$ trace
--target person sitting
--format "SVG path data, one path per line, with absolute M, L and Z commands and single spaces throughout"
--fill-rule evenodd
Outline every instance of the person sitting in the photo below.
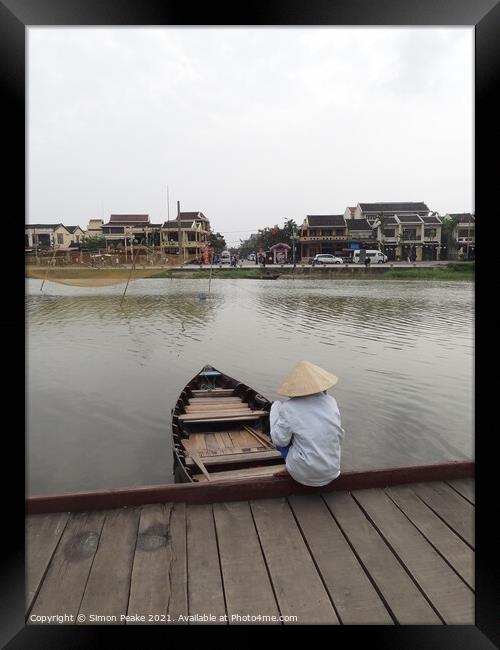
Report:
M 345 432 L 341 425 L 341 418 L 336 400 L 326 392 L 338 382 L 338 377 L 307 361 L 300 361 L 291 370 L 277 393 L 291 398 L 287 402 L 274 401 L 270 411 L 270 433 L 273 444 L 285 459 L 287 469 L 276 473 L 275 477 L 288 474 L 296 481 L 307 486 L 324 486 L 340 476 L 341 445 Z

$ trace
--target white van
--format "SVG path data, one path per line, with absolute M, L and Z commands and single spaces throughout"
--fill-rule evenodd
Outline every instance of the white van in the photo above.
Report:
M 220 263 L 223 264 L 231 264 L 231 255 L 229 251 L 225 250 L 221 252 L 220 259 Z
M 366 257 L 370 259 L 370 263 L 385 263 L 388 261 L 388 257 L 379 250 L 366 250 Z M 354 250 L 353 259 L 353 263 L 359 263 L 360 257 L 360 249 Z

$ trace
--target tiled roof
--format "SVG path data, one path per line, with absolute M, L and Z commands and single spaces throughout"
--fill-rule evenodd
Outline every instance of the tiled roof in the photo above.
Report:
M 109 223 L 149 223 L 149 215 L 145 214 L 111 214 Z
M 422 211 L 429 212 L 429 208 L 425 203 L 421 202 L 382 202 L 378 203 L 358 203 L 363 212 L 389 212 L 398 214 L 400 212 L 420 212 Z
M 396 216 L 400 223 L 403 224 L 420 224 L 423 222 L 422 221 L 421 217 L 415 214 L 411 215 L 403 215 L 397 214 Z
M 179 221 L 177 220 L 172 220 L 170 221 L 164 222 L 163 227 L 165 229 L 172 229 L 177 230 L 179 227 Z M 181 228 L 191 228 L 193 224 L 193 220 L 191 219 L 189 220 L 181 220 L 180 224 Z
M 78 226 L 63 226 L 72 234 L 77 230 L 75 229 L 80 228 L 80 230 L 83 230 L 79 227 L 81 226 L 76 225 Z
M 434 216 L 425 216 L 421 217 L 421 218 L 426 225 L 435 224 L 441 224 L 442 222 L 437 216 L 433 215 Z
M 471 224 L 475 222 L 475 215 L 473 215 L 469 213 L 450 213 L 449 216 L 457 218 L 459 224 L 460 223 L 468 223 L 470 222 Z
M 307 219 L 309 226 L 316 227 L 334 227 L 345 226 L 346 223 L 343 215 L 307 215 Z
M 398 223 L 395 217 L 393 216 L 385 216 L 384 219 L 384 227 L 389 226 L 393 226 L 398 225 Z
M 372 231 L 372 228 L 366 219 L 349 219 L 345 221 L 349 231 Z
M 182 220 L 187 219 L 195 219 L 205 221 L 209 221 L 207 217 L 201 212 L 180 212 L 180 215 Z
M 25 229 L 34 229 L 38 228 L 43 229 L 54 229 L 63 224 L 59 223 L 55 224 L 51 223 L 53 224 L 25 224 Z

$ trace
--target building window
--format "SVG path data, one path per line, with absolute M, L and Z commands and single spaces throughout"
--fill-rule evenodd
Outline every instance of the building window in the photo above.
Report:
M 392 238 L 396 237 L 395 236 L 395 229 L 384 229 L 383 233 L 385 237 Z
M 403 235 L 404 239 L 411 240 L 416 240 L 417 238 L 416 229 L 414 228 L 410 228 L 408 229 L 403 229 Z
M 57 233 L 57 242 L 59 245 L 64 243 L 64 238 L 63 234 L 59 233 Z
M 335 230 L 335 236 L 338 237 L 342 237 L 344 234 L 344 230 L 342 229 L 339 229 Z

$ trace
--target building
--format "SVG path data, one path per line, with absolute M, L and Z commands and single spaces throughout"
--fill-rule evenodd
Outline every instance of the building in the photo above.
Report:
M 379 248 L 376 237 L 377 231 L 369 224 L 367 220 L 362 218 L 360 219 L 349 218 L 345 220 L 348 236 L 346 246 L 343 251 L 345 256 L 351 254 L 354 250 L 362 248 L 368 249 Z
M 54 229 L 63 224 L 30 224 L 25 226 L 25 248 L 42 248 L 49 249 L 53 247 L 54 243 Z
M 150 223 L 149 215 L 145 214 L 111 214 L 108 223 L 102 224 L 102 233 L 106 241 L 106 248 L 126 248 L 135 244 L 147 245 L 151 247 L 160 246 L 161 240 L 161 224 L 154 224 Z
M 286 264 L 288 260 L 289 253 L 291 248 L 288 244 L 284 243 L 278 243 L 274 245 L 269 249 L 273 256 L 273 264 Z
M 300 255 L 303 260 L 324 253 L 342 255 L 348 239 L 347 227 L 344 215 L 307 215 L 303 223 L 299 228 L 299 237 Z
M 78 248 L 85 233 L 80 226 L 64 226 L 63 224 L 59 224 L 54 228 L 53 235 L 53 248 L 57 250 L 72 248 Z
M 161 228 L 161 246 L 162 250 L 166 256 L 180 254 L 183 262 L 197 258 L 201 258 L 206 245 L 210 243 L 210 223 L 208 218 L 201 212 L 180 212 L 179 218 L 165 222 Z
M 407 214 L 410 215 L 416 214 L 420 216 L 428 216 L 430 211 L 427 205 L 423 202 L 381 202 L 377 203 L 358 203 L 355 209 L 348 207 L 345 214 L 349 211 L 354 219 L 366 219 L 371 226 L 380 215 L 386 216 L 403 215 Z
M 93 237 L 91 236 L 97 237 L 102 236 L 102 227 L 105 222 L 101 219 L 90 219 L 88 224 L 87 231 L 87 235 Z
M 459 259 L 475 259 L 475 215 L 470 213 L 448 213 L 442 218 L 445 220 L 452 219 L 456 222 L 451 234 L 451 238 L 453 246 Z
M 376 231 L 376 238 L 381 248 L 391 261 L 404 260 L 410 259 L 414 261 L 439 260 L 441 255 L 442 246 L 441 242 L 442 230 L 442 220 L 436 215 L 421 216 L 416 213 L 410 214 L 406 213 L 380 217 L 373 223 Z

